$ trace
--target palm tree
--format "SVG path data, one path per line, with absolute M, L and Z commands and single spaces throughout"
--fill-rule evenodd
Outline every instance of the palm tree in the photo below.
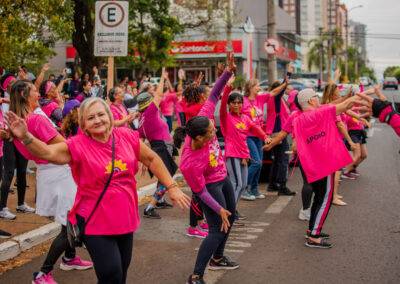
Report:
M 329 47 L 323 44 L 326 41 L 331 40 L 331 46 L 332 56 L 336 56 L 340 54 L 342 50 L 343 46 L 343 39 L 340 35 L 338 27 L 331 31 L 327 31 L 322 34 L 322 37 L 319 37 L 312 39 L 307 43 L 310 48 L 308 54 L 308 69 L 311 69 L 312 66 L 319 67 L 320 63 L 319 61 L 320 55 L 320 46 L 322 45 L 322 50 L 323 54 L 322 58 L 323 72 L 329 64 L 328 57 L 329 51 Z

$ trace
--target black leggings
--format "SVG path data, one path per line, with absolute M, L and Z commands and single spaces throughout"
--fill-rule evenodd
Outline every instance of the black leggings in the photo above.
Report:
M 281 144 L 279 144 L 272 148 L 272 152 L 274 157 L 272 164 L 271 170 L 270 183 L 274 183 L 274 184 L 278 183 L 282 185 L 286 185 L 287 179 L 287 170 L 288 168 L 289 158 L 285 151 L 287 151 L 289 147 L 288 145 L 287 138 L 283 139 Z
M 52 270 L 54 265 L 63 252 L 65 251 L 65 257 L 70 259 L 74 258 L 76 253 L 75 248 L 70 247 L 67 237 L 67 231 L 66 226 L 62 226 L 62 228 L 60 234 L 56 237 L 52 243 L 49 251 L 46 258 L 40 271 L 46 274 L 47 274 Z
M 117 235 L 85 235 L 83 240 L 92 259 L 99 284 L 122 284 L 126 283 L 127 271 L 131 261 L 133 244 L 133 233 L 127 233 L 129 234 Z
M 209 230 L 208 236 L 203 241 L 199 249 L 193 274 L 203 276 L 207 264 L 212 256 L 216 259 L 222 258 L 224 255 L 224 248 L 230 232 L 230 226 L 227 233 L 221 231 L 222 220 L 219 214 L 218 214 L 206 205 L 202 203 L 204 213 L 208 222 Z M 236 205 L 234 191 L 230 181 L 227 177 L 223 180 L 218 182 L 206 184 L 206 187 L 211 196 L 225 209 L 232 213 L 232 214 L 229 218 L 230 225 L 232 226 L 235 216 L 235 209 Z
M 0 210 L 7 206 L 8 195 L 10 187 L 14 174 L 15 167 L 17 170 L 17 181 L 18 201 L 18 205 L 23 205 L 25 200 L 26 180 L 26 171 L 28 162 L 17 149 L 13 143 L 6 139 L 4 139 L 4 144 L 3 148 L 4 156 L 4 172 L 2 182 L 1 189 Z
M 299 161 L 299 166 L 303 180 L 303 184 L 302 191 L 301 193 L 302 197 L 303 210 L 310 208 L 312 197 L 313 192 L 312 185 L 309 183 L 308 182 L 304 171 Z
M 198 225 L 198 221 L 204 219 L 202 207 L 200 200 L 195 194 L 192 194 L 192 199 L 190 209 L 190 225 L 191 227 L 195 227 Z

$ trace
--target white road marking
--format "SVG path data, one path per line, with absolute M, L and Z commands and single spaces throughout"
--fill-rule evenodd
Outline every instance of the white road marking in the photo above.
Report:
M 265 210 L 264 213 L 271 214 L 280 214 L 284 208 L 288 205 L 291 200 L 292 200 L 293 196 L 281 196 Z
M 266 222 L 252 221 L 248 221 L 247 223 L 246 221 L 246 226 L 262 227 L 265 227 L 270 225 L 270 224 Z
M 243 253 L 244 251 L 245 250 L 233 249 L 229 249 L 225 248 L 224 251 L 224 252 L 237 253 Z M 195 251 L 198 251 L 199 249 L 200 248 L 195 248 Z
M 260 233 L 264 231 L 264 229 L 260 228 L 243 227 L 241 228 L 234 228 L 233 227 L 232 232 L 241 232 L 256 233 Z
M 229 236 L 230 239 L 249 240 L 256 239 L 259 237 L 256 235 L 244 234 L 240 234 L 232 233 Z
M 251 243 L 238 241 L 233 241 L 227 240 L 229 241 L 225 244 L 228 246 L 233 247 L 237 247 L 246 248 L 251 247 Z

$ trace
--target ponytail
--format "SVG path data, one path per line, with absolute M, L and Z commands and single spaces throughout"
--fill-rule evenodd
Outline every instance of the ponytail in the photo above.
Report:
M 194 116 L 187 122 L 186 126 L 178 127 L 175 131 L 173 138 L 175 147 L 180 148 L 185 139 L 186 134 L 187 135 L 193 139 L 194 139 L 198 136 L 204 136 L 207 132 L 207 128 L 208 128 L 210 124 L 210 120 L 208 117 L 204 116 Z
M 187 132 L 186 126 L 181 126 L 177 128 L 176 128 L 174 132 L 173 138 L 174 146 L 177 148 L 181 148 L 183 142 L 184 142 Z

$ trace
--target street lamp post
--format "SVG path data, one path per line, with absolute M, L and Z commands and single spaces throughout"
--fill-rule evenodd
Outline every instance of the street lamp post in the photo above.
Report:
M 358 8 L 362 8 L 363 6 L 364 5 L 360 5 L 353 7 L 346 12 L 346 21 L 345 26 L 346 30 L 345 49 L 345 70 L 344 83 L 347 84 L 348 82 L 348 50 L 349 42 L 348 44 L 349 38 L 349 34 L 348 27 L 349 29 L 348 19 L 348 15 L 350 11 L 355 9 Z

